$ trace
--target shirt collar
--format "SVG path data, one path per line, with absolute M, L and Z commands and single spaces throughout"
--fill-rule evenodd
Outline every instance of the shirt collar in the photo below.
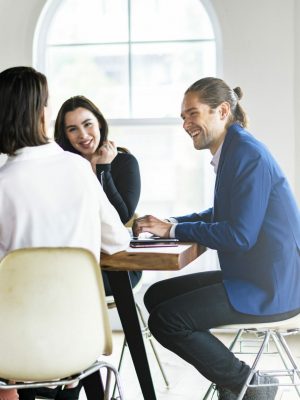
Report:
M 213 156 L 213 157 L 210 163 L 214 168 L 214 172 L 217 173 L 220 157 L 222 149 L 223 144 L 224 142 L 219 146 L 219 147 L 216 152 Z
M 35 146 L 29 147 L 24 147 L 17 150 L 16 149 L 15 155 L 11 156 L 8 156 L 7 161 L 7 162 L 11 162 L 25 160 L 40 158 L 43 158 L 49 156 L 55 155 L 64 150 L 55 142 L 49 142 L 49 143 L 42 145 Z

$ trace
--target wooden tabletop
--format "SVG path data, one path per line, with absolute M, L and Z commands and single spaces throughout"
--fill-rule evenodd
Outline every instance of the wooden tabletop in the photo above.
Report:
M 181 243 L 176 247 L 144 248 L 129 248 L 125 251 L 120 252 L 113 255 L 101 254 L 101 268 L 113 271 L 154 270 L 179 270 L 183 268 L 203 253 L 206 249 L 206 248 L 195 243 Z

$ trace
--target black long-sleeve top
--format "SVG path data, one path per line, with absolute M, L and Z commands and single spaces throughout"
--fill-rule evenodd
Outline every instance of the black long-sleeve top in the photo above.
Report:
M 103 189 L 112 205 L 113 205 L 119 214 L 121 221 L 125 224 L 131 219 L 136 209 L 139 200 L 141 188 L 141 183 L 139 167 L 137 160 L 131 153 L 121 153 L 119 152 L 112 162 L 111 164 L 96 164 L 96 175 L 103 188 Z

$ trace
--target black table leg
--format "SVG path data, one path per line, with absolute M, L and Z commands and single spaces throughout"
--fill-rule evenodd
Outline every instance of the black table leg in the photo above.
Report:
M 97 371 L 83 379 L 82 382 L 85 392 L 87 399 L 88 400 L 103 400 L 104 398 L 104 390 L 102 381 L 100 373 L 100 371 Z
M 128 345 L 138 378 L 144 398 L 144 400 L 156 400 L 156 397 L 153 384 L 145 348 L 140 326 L 136 309 L 128 272 L 126 271 L 107 271 L 107 274 L 112 291 L 123 328 L 126 339 Z

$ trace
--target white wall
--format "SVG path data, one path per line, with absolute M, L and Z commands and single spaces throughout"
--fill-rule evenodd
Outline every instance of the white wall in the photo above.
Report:
M 299 163 L 300 141 L 298 134 L 300 127 L 300 115 L 297 111 L 300 105 L 300 95 L 297 90 L 300 84 L 300 46 L 299 33 L 300 9 L 299 0 L 204 0 L 211 3 L 220 25 L 222 36 L 221 48 L 222 52 L 220 70 L 220 76 L 226 80 L 232 87 L 240 85 L 244 92 L 243 104 L 250 117 L 250 127 L 255 136 L 265 142 L 277 159 L 286 173 L 300 201 L 300 167 Z M 0 70 L 15 65 L 30 65 L 32 61 L 33 37 L 35 26 L 45 0 L 0 0 Z M 174 0 L 174 5 L 179 4 L 184 0 Z
M 295 0 L 295 13 L 294 17 L 295 23 L 295 76 L 294 88 L 295 94 L 295 102 L 294 106 L 295 118 L 295 148 L 294 152 L 295 156 L 295 168 L 296 174 L 295 185 L 298 202 L 300 202 L 300 89 L 300 28 L 300 1 Z
M 46 2 L 45 0 L 9 0 L 0 0 L 0 47 L 1 51 L 0 60 L 0 69 L 18 65 L 32 65 L 32 57 L 33 37 L 36 23 L 43 7 Z
M 295 4 L 299 0 L 225 0 L 212 0 L 219 21 L 223 39 L 222 47 L 223 51 L 223 77 L 232 87 L 240 86 L 244 93 L 242 104 L 245 108 L 250 118 L 250 129 L 255 136 L 266 143 L 288 176 L 291 183 L 295 189 L 296 176 L 300 174 L 300 169 L 296 170 L 296 155 L 295 148 L 296 144 L 295 129 L 296 124 L 294 102 L 295 78 L 295 42 L 296 36 L 295 21 L 300 21 L 295 18 Z

